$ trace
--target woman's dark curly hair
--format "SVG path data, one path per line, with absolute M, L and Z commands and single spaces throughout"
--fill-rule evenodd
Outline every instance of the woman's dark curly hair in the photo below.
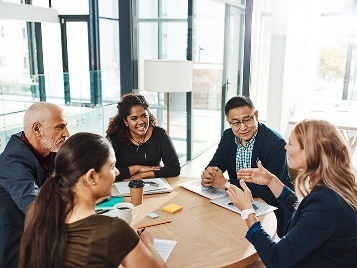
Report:
M 142 106 L 144 110 L 148 111 L 149 115 L 149 125 L 153 126 L 157 126 L 158 124 L 157 120 L 153 114 L 149 110 L 149 103 L 145 100 L 144 96 L 137 94 L 125 94 L 122 98 L 117 105 L 118 111 L 117 115 L 110 120 L 109 125 L 107 131 L 106 130 L 107 135 L 117 135 L 119 141 L 126 141 L 130 142 L 130 135 L 129 128 L 125 125 L 124 121 L 130 115 L 132 107 L 140 105 Z

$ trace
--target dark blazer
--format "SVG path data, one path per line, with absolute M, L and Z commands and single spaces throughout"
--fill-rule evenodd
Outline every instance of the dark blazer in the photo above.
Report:
M 251 159 L 251 168 L 257 168 L 257 160 L 260 160 L 264 167 L 279 178 L 285 185 L 291 187 L 287 164 L 287 160 L 285 147 L 286 143 L 282 137 L 276 132 L 267 127 L 263 123 L 258 123 L 258 132 L 256 136 Z M 237 145 L 235 142 L 235 136 L 231 128 L 224 131 L 217 149 L 213 157 L 208 166 L 217 166 L 223 172 L 227 171 L 232 184 L 238 185 L 238 181 L 236 171 L 236 157 Z M 274 196 L 267 186 L 263 186 L 252 183 L 246 183 L 252 192 L 253 197 L 259 197 L 266 201 L 267 201 Z
M 263 262 L 268 267 L 302 267 L 306 268 L 311 267 L 357 267 L 357 212 L 350 206 L 332 190 L 326 187 L 320 187 L 315 189 L 307 196 L 302 200 L 293 216 L 289 225 L 287 234 L 278 242 L 273 241 L 263 229 L 254 232 L 252 236 L 247 238 L 254 246 Z M 294 210 L 296 198 L 294 193 L 285 188 L 277 200 L 290 210 Z
M 287 159 L 285 147 L 286 143 L 282 137 L 278 133 L 261 123 L 258 123 L 258 130 L 253 148 L 251 162 L 251 168 L 257 168 L 257 160 L 260 160 L 263 166 L 268 170 L 275 175 L 286 185 L 291 189 L 293 188 L 290 182 L 287 163 Z M 230 179 L 231 183 L 240 187 L 236 172 L 236 157 L 237 145 L 235 142 L 235 136 L 231 128 L 225 130 L 218 145 L 218 147 L 213 157 L 208 166 L 217 166 L 223 172 L 227 171 Z M 271 205 L 278 207 L 278 209 L 275 213 L 277 217 L 278 227 L 277 232 L 280 238 L 284 234 L 286 225 L 290 219 L 291 213 L 287 211 L 278 203 L 270 190 L 267 186 L 258 185 L 253 183 L 246 183 L 252 193 L 253 197 L 261 198 Z
M 25 213 L 28 206 L 34 199 L 39 189 L 46 180 L 45 174 L 35 156 L 27 146 L 20 138 L 22 132 L 12 135 L 3 152 L 0 156 L 0 242 L 0 267 L 17 267 L 20 241 L 23 230 Z M 55 154 L 51 152 L 49 156 L 50 172 L 53 172 L 53 167 Z

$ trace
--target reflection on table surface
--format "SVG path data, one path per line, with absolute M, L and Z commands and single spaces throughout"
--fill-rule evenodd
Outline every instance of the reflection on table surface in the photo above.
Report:
M 174 249 L 167 262 L 168 267 L 245 267 L 259 258 L 254 248 L 245 238 L 247 227 L 245 222 L 238 213 L 233 212 L 211 203 L 209 199 L 203 197 L 181 187 L 177 184 L 191 180 L 194 178 L 174 177 L 172 178 L 166 178 L 174 190 L 170 193 L 152 195 L 145 195 L 143 204 L 138 206 L 139 210 L 139 215 L 133 220 L 133 226 L 135 227 L 168 220 L 173 220 L 170 223 L 148 227 L 146 231 L 150 231 L 154 238 L 173 240 L 178 241 Z M 276 232 L 276 218 L 274 213 L 270 213 L 259 217 L 266 231 L 273 237 Z M 179 205 L 183 207 L 182 211 L 172 214 L 162 211 L 161 208 L 166 205 L 172 203 Z M 160 218 L 152 219 L 146 215 L 152 212 L 158 214 Z M 126 197 L 125 200 L 130 202 L 130 197 Z

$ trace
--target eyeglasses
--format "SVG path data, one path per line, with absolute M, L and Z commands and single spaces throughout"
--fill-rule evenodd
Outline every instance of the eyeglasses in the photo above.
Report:
M 246 126 L 250 125 L 252 123 L 254 116 L 253 114 L 252 116 L 248 116 L 243 119 L 240 121 L 230 122 L 229 120 L 228 122 L 232 128 L 233 126 L 235 127 L 240 128 L 241 124 L 244 124 Z

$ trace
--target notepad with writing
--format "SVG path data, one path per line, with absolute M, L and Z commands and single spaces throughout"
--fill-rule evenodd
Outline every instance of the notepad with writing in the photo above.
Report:
M 174 213 L 181 211 L 183 208 L 184 207 L 174 204 L 170 204 L 165 206 L 162 208 L 162 210 L 173 214 Z

